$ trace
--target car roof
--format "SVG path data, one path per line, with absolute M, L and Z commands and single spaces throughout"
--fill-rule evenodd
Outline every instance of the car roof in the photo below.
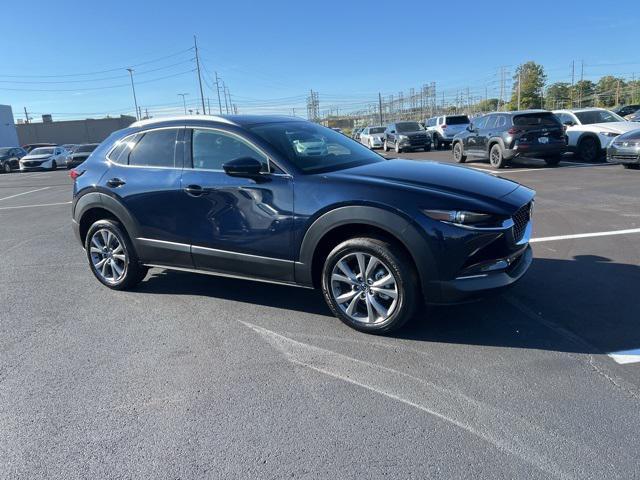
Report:
M 597 107 L 583 107 L 585 108 L 569 109 L 565 109 L 553 110 L 553 112 L 562 112 L 577 113 L 587 111 L 592 111 L 596 110 L 603 111 L 607 111 L 609 110 L 603 108 Z
M 485 115 L 505 114 L 512 115 L 530 114 L 539 113 L 547 113 L 550 111 L 543 109 L 527 109 L 525 110 L 510 111 L 498 112 L 491 112 Z
M 137 121 L 130 125 L 131 128 L 190 122 L 188 123 L 207 123 L 220 123 L 240 127 L 268 123 L 287 122 L 296 121 L 303 122 L 307 121 L 298 117 L 271 115 L 180 115 L 178 116 L 172 116 L 153 118 L 145 120 Z

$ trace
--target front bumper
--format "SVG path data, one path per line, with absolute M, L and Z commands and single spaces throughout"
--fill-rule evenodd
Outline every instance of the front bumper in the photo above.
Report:
M 499 260 L 508 262 L 507 268 L 503 270 L 470 276 L 460 277 L 450 281 L 439 282 L 441 297 L 439 303 L 458 303 L 465 300 L 470 300 L 486 294 L 500 291 L 513 285 L 526 273 L 532 263 L 533 257 L 531 246 L 527 244 L 523 250 L 509 257 Z
M 625 164 L 640 164 L 640 146 L 619 146 L 611 144 L 607 150 L 607 162 Z

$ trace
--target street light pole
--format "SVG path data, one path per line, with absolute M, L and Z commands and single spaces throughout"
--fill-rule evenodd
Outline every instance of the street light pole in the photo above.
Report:
M 136 115 L 136 119 L 139 120 L 139 116 L 138 107 L 135 89 L 133 78 L 133 73 L 134 69 L 130 68 L 125 69 L 130 73 L 131 83 L 134 101 Z
M 186 116 L 187 112 L 185 97 L 185 96 L 190 94 L 186 93 L 178 93 L 177 95 L 182 97 L 183 100 L 184 112 Z

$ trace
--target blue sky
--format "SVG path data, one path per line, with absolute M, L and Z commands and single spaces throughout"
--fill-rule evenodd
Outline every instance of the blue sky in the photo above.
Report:
M 53 113 L 56 119 L 133 113 L 127 66 L 135 66 L 138 103 L 155 115 L 182 110 L 179 93 L 189 93 L 190 108 L 195 108 L 200 97 L 192 59 L 193 34 L 197 35 L 202 54 L 205 96 L 211 97 L 212 110 L 217 103 L 212 76 L 218 70 L 241 113 L 275 112 L 304 114 L 305 96 L 311 88 L 320 93 L 321 110 L 338 106 L 342 111 L 359 108 L 377 99 L 377 91 L 388 96 L 435 80 L 440 95 L 443 90 L 448 100 L 468 87 L 472 96 L 498 96 L 500 65 L 512 72 L 517 64 L 531 59 L 545 66 L 550 81 L 570 81 L 571 61 L 576 61 L 576 78 L 584 59 L 586 79 L 596 79 L 604 73 L 640 78 L 640 54 L 637 37 L 640 12 L 636 1 L 620 1 L 607 5 L 600 1 L 531 2 L 497 1 L 469 2 L 384 1 L 255 1 L 152 2 L 118 1 L 100 2 L 58 1 L 2 2 L 3 40 L 0 44 L 0 104 L 12 104 L 15 117 L 22 117 L 25 105 L 37 120 L 42 113 Z M 386 18 L 381 15 L 390 9 L 392 13 Z

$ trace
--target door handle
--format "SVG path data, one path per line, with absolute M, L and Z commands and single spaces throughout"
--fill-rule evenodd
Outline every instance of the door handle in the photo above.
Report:
M 203 195 L 207 195 L 209 192 L 201 187 L 200 185 L 189 185 L 183 189 L 189 195 L 195 197 L 199 197 Z
M 126 182 L 123 180 L 119 178 L 112 178 L 106 182 L 107 186 L 115 188 L 125 185 Z

